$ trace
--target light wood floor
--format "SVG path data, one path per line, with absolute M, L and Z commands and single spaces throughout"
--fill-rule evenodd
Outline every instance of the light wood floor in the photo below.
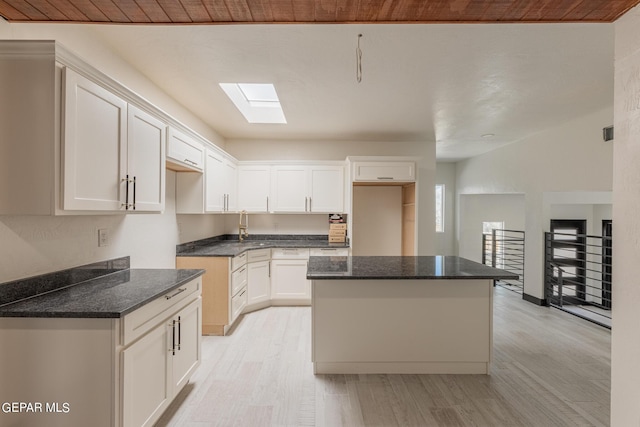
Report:
M 610 367 L 610 331 L 555 309 L 539 307 L 521 300 L 521 296 L 497 287 L 494 309 L 494 361 L 490 375 L 313 375 L 310 359 L 310 307 L 273 307 L 245 315 L 231 336 L 202 338 L 203 362 L 194 377 L 156 425 L 163 426 L 418 426 L 605 426 L 609 425 Z

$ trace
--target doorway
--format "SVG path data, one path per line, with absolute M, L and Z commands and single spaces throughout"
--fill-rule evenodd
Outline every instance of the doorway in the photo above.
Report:
M 561 299 L 563 304 L 578 305 L 582 304 L 586 298 L 585 274 L 586 258 L 586 220 L 552 220 L 550 224 L 550 235 L 549 248 L 550 256 L 548 260 L 561 268 L 563 281 Z M 551 299 L 557 298 L 557 290 L 550 295 Z M 556 278 L 558 274 L 556 269 L 553 269 L 553 274 Z

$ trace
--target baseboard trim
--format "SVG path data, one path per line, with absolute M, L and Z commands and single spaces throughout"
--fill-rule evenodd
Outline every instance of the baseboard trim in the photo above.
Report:
M 542 299 L 523 293 L 523 300 L 541 306 L 546 306 L 548 302 L 544 299 Z

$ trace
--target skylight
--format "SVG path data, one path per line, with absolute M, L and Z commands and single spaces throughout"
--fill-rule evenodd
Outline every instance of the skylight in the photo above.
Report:
M 286 119 L 273 84 L 237 83 L 220 83 L 220 86 L 249 123 L 286 123 Z

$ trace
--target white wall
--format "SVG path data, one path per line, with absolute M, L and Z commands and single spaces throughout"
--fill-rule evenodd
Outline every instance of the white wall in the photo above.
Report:
M 456 214 L 456 163 L 448 162 L 450 163 L 438 162 L 436 165 L 436 173 L 435 184 L 445 184 L 445 190 L 444 227 L 444 232 L 439 232 L 435 233 L 435 237 L 436 247 L 435 252 L 439 255 L 457 255 L 456 234 Z
M 525 197 L 521 194 L 475 194 L 473 195 L 461 195 L 459 201 L 460 214 L 459 216 L 458 237 L 459 256 L 478 262 L 482 262 L 482 242 L 483 222 L 495 221 L 504 222 L 505 229 L 516 230 L 523 230 L 525 221 Z
M 613 253 L 614 257 L 613 274 L 612 372 L 611 407 L 611 423 L 612 427 L 635 426 L 640 424 L 640 342 L 637 326 L 640 322 L 640 215 L 640 159 L 640 7 L 636 7 L 615 22 L 615 119 L 613 205 Z
M 545 204 L 545 192 L 571 192 L 585 194 L 592 192 L 610 192 L 612 188 L 613 166 L 613 144 L 602 141 L 602 128 L 611 125 L 613 118 L 613 108 L 606 108 L 557 127 L 534 134 L 522 140 L 477 157 L 457 163 L 457 180 L 458 194 L 525 193 L 526 230 L 525 293 L 541 299 L 544 295 L 543 284 L 543 231 L 548 228 L 549 209 Z
M 140 214 L 54 217 L 19 216 L 0 216 L 0 283 L 115 257 L 130 255 L 133 268 L 175 268 L 175 244 L 220 234 L 224 228 L 224 219 L 219 215 L 175 215 L 175 173 L 167 172 L 166 209 L 163 214 Z M 225 145 L 221 137 L 195 116 L 171 99 L 143 76 L 111 52 L 86 25 L 40 24 L 9 24 L 0 18 L 0 39 L 53 39 L 61 41 L 65 46 L 79 54 L 86 61 L 127 86 L 218 145 Z M 97 229 L 108 229 L 110 237 L 109 246 L 98 248 Z
M 353 190 L 353 198 L 352 255 L 357 256 L 402 256 L 402 186 L 355 186 Z
M 179 216 L 181 223 L 179 232 L 178 221 L 175 212 L 175 172 L 167 171 L 166 188 L 166 206 L 163 214 L 92 215 L 55 217 L 49 216 L 0 216 L 0 283 L 116 257 L 131 256 L 132 268 L 175 268 L 175 246 L 179 243 L 215 235 L 224 223 L 218 215 Z M 108 229 L 109 246 L 98 247 L 98 229 Z
M 226 150 L 237 159 L 248 160 L 342 160 L 349 156 L 412 156 L 421 158 L 418 164 L 417 201 L 418 219 L 417 217 L 418 255 L 433 255 L 435 251 L 435 239 L 434 224 L 435 220 L 434 203 L 435 168 L 435 143 L 431 142 L 355 141 L 284 141 L 262 140 L 226 140 Z M 307 221 L 314 221 L 311 217 Z

